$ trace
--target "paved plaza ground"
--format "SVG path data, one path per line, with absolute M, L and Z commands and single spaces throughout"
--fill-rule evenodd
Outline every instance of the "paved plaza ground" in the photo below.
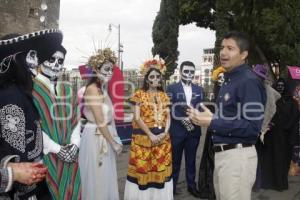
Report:
M 252 200 L 300 200 L 300 176 L 297 177 L 289 177 L 289 189 L 283 192 L 279 192 L 271 190 L 262 190 L 258 192 L 252 192 Z M 119 182 L 119 189 L 121 200 L 123 199 L 123 196 L 126 178 L 129 152 L 130 145 L 125 145 L 123 152 L 118 158 L 117 162 Z M 181 189 L 183 191 L 181 195 L 175 196 L 175 200 L 193 200 L 197 199 L 192 196 L 188 193 L 186 189 L 184 171 L 185 171 L 184 162 L 183 158 L 180 177 L 178 185 Z M 201 137 L 201 139 L 197 154 L 197 170 L 198 170 L 202 153 L 203 145 L 205 136 L 204 133 Z

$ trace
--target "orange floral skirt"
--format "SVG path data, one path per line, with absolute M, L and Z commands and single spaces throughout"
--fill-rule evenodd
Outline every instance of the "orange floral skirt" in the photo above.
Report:
M 172 153 L 170 137 L 168 134 L 160 143 L 161 144 L 153 145 L 150 139 L 147 135 L 139 134 L 133 134 L 132 139 L 130 153 L 128 172 L 127 180 L 134 183 L 138 184 L 140 190 L 144 190 L 150 187 L 159 188 L 163 188 L 165 182 L 171 181 L 172 169 Z

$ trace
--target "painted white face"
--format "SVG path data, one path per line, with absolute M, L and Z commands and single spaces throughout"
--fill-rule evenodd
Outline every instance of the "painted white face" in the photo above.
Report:
M 195 68 L 193 66 L 189 66 L 185 65 L 185 67 L 184 65 L 180 73 L 181 75 L 181 79 L 188 84 L 190 84 L 194 78 L 195 74 Z
M 224 73 L 220 73 L 218 76 L 218 80 L 217 81 L 219 86 L 221 86 L 225 80 L 224 77 Z
M 161 86 L 162 78 L 161 74 L 156 71 L 151 71 L 148 77 L 147 83 L 148 82 L 150 88 L 156 88 Z
M 31 50 L 27 53 L 26 57 L 26 61 L 27 65 L 34 76 L 35 75 L 37 74 L 37 70 L 36 70 L 38 66 L 38 62 L 37 51 L 33 50 Z
M 98 78 L 104 82 L 105 83 L 106 83 L 112 78 L 113 72 L 113 64 L 111 62 L 107 62 L 103 64 L 100 68 L 101 69 L 97 69 L 97 74 Z
M 61 74 L 63 69 L 65 56 L 64 55 L 62 52 L 58 51 L 56 51 L 52 56 L 51 58 L 47 60 L 42 64 L 41 69 L 42 73 L 46 75 L 46 76 L 52 80 L 54 80 L 58 78 Z

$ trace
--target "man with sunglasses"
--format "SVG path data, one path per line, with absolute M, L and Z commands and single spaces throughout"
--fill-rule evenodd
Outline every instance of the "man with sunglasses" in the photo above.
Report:
M 199 107 L 197 106 L 203 99 L 203 89 L 200 87 L 192 83 L 195 73 L 195 64 L 189 61 L 184 61 L 180 66 L 181 81 L 177 83 L 168 86 L 167 91 L 169 96 L 172 104 L 171 111 L 171 120 L 170 133 L 172 145 L 173 157 L 173 177 L 174 189 L 173 191 L 175 195 L 181 193 L 175 188 L 178 181 L 183 151 L 185 156 L 186 174 L 187 188 L 190 193 L 195 197 L 199 197 L 199 193 L 196 187 L 195 177 L 196 173 L 196 169 L 195 165 L 196 159 L 196 154 L 201 134 L 201 128 L 198 126 L 193 124 L 188 118 L 186 114 L 186 109 L 190 106 L 195 108 Z

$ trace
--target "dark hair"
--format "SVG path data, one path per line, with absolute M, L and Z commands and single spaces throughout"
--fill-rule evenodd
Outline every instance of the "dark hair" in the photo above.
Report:
M 12 85 L 16 85 L 20 90 L 24 92 L 27 96 L 32 97 L 33 83 L 31 73 L 27 67 L 26 60 L 26 56 L 27 52 L 23 52 L 13 55 L 13 56 L 8 69 L 5 73 L 1 73 L 0 76 L 0 87 L 2 88 L 6 88 Z
M 147 80 L 149 76 L 149 75 L 152 71 L 156 71 L 157 72 L 161 75 L 162 75 L 160 71 L 158 69 L 154 68 L 150 68 L 146 74 L 145 74 L 142 88 L 145 92 L 146 91 L 149 89 L 149 83 L 148 85 Z M 161 85 L 161 86 L 157 88 L 159 91 L 164 91 L 162 84 Z
M 231 31 L 227 33 L 223 36 L 223 39 L 230 39 L 230 38 L 236 41 L 237 44 L 240 50 L 240 52 L 249 51 L 250 47 L 250 45 L 249 41 L 247 37 L 244 33 L 236 31 Z
M 185 66 L 191 66 L 195 68 L 195 66 L 193 62 L 189 61 L 183 61 L 180 66 L 180 71 L 182 71 L 184 65 Z
M 99 78 L 97 76 L 95 72 L 93 71 L 91 75 L 89 76 L 91 76 L 88 80 L 86 86 L 87 89 L 90 85 L 95 84 L 96 84 L 97 88 L 101 90 L 102 92 L 102 86 L 101 88 L 102 83 L 101 83 Z

